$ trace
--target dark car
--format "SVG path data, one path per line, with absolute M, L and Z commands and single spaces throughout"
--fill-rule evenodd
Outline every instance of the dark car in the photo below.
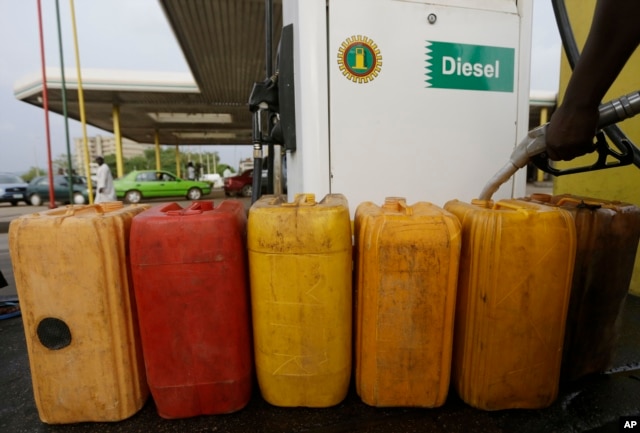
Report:
M 69 180 L 68 176 L 60 175 L 53 176 L 54 184 L 54 201 L 66 204 L 84 204 L 89 202 L 88 193 L 88 186 L 85 179 L 79 176 L 72 176 L 72 199 L 69 198 Z M 33 179 L 27 186 L 27 198 L 32 205 L 37 206 L 42 205 L 45 201 L 49 201 L 49 176 L 40 176 Z
M 15 206 L 21 201 L 29 204 L 26 194 L 27 184 L 21 177 L 10 173 L 0 173 L 0 203 L 4 202 L 8 202 Z
M 247 169 L 239 175 L 225 178 L 224 181 L 224 187 L 225 195 L 228 196 L 240 195 L 244 197 L 252 197 L 252 190 L 253 176 L 252 178 L 253 169 Z M 262 193 L 265 193 L 267 189 L 267 170 L 262 170 L 262 176 L 261 185 Z M 286 192 L 286 170 L 283 170 L 283 191 Z
M 224 179 L 224 187 L 225 195 L 228 196 L 240 195 L 246 197 L 252 197 L 252 181 L 253 183 L 252 175 L 253 169 L 249 169 L 236 176 L 228 177 Z

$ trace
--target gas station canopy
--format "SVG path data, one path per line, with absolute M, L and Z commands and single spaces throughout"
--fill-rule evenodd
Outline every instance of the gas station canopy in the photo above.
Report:
M 196 145 L 251 144 L 251 115 L 247 104 L 253 83 L 265 80 L 265 0 L 190 0 L 158 0 L 183 52 L 192 74 L 82 69 L 82 86 L 87 124 L 109 132 L 114 132 L 114 106 L 119 112 L 119 125 L 122 136 L 140 143 L 153 143 L 157 132 L 160 144 L 192 144 Z M 14 88 L 16 98 L 39 107 L 43 107 L 42 76 L 25 77 Z M 63 115 L 62 76 L 60 69 L 46 68 L 49 110 Z M 75 70 L 67 69 L 64 75 L 68 117 L 81 120 L 78 98 L 78 82 Z M 555 106 L 555 94 L 552 99 L 546 95 L 541 104 L 533 100 L 530 106 L 530 123 L 536 127 L 540 118 L 540 110 L 545 107 L 552 111 Z M 282 0 L 273 0 L 273 45 L 275 53 L 282 26 Z
M 120 130 L 123 137 L 142 143 L 152 143 L 157 130 L 160 144 L 251 144 L 251 115 L 247 104 L 253 83 L 265 80 L 265 0 L 218 0 L 214 2 L 206 0 L 159 0 L 189 66 L 191 74 L 98 70 L 82 70 L 82 88 L 87 124 L 113 133 L 114 106 L 118 108 Z M 31 76 L 17 83 L 14 89 L 16 98 L 39 107 L 43 106 L 42 76 Z M 50 111 L 63 114 L 62 75 L 60 70 L 47 68 L 47 97 Z M 75 69 L 64 72 L 68 117 L 81 120 L 78 98 L 78 82 Z M 281 0 L 273 0 L 274 53 L 282 25 Z

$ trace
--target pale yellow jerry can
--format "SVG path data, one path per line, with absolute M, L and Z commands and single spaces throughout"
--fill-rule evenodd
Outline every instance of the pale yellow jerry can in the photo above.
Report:
M 355 365 L 356 390 L 364 403 L 375 406 L 397 406 L 436 407 L 444 404 L 449 390 L 455 302 L 461 241 L 460 223 L 454 215 L 431 203 L 421 202 L 408 206 L 404 198 L 389 197 L 381 207 L 369 202 L 361 203 L 356 210 L 354 227 L 356 276 Z
M 566 210 L 541 204 L 516 200 L 503 200 L 496 202 L 476 200 L 470 204 L 455 200 L 447 203 L 444 208 L 458 216 L 462 225 L 462 245 L 454 336 L 452 383 L 462 399 L 472 406 L 487 410 L 497 410 L 515 408 L 542 408 L 550 405 L 557 397 L 561 365 L 565 323 L 570 295 L 576 245 L 575 225 L 570 213 Z
M 350 216 L 346 198 L 339 194 L 330 194 L 317 203 L 313 194 L 299 194 L 289 203 L 282 197 L 266 196 L 255 202 L 249 210 L 248 223 L 248 245 L 255 360 L 258 383 L 263 398 L 273 405 L 287 407 L 329 407 L 342 402 L 348 390 L 351 370 L 352 296 L 352 248 Z
M 149 206 L 136 205 L 124 207 L 120 201 L 94 205 L 70 206 L 22 216 L 12 221 L 9 230 L 9 246 L 24 325 L 35 401 L 42 422 L 58 424 L 92 421 L 101 422 L 122 420 L 136 413 L 146 401 L 148 394 L 128 262 L 128 245 L 129 229 L 134 216 Z

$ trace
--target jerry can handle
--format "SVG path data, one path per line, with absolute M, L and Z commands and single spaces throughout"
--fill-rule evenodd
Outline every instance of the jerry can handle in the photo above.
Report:
M 315 194 L 311 193 L 299 193 L 294 196 L 294 200 L 290 203 L 285 202 L 281 205 L 285 207 L 312 206 L 317 204 L 315 198 Z M 278 200 L 278 198 L 275 199 Z
M 580 199 L 580 200 L 570 197 L 563 197 L 555 204 L 558 206 L 562 206 L 566 204 L 574 204 L 578 208 L 587 208 L 593 210 L 601 208 L 602 204 L 596 201 L 590 200 Z
M 76 216 L 83 213 L 93 212 L 98 214 L 102 214 L 113 211 L 118 210 L 123 208 L 123 203 L 120 201 L 116 201 L 112 202 L 106 202 L 95 204 L 89 205 L 77 206 L 71 205 L 66 207 L 65 212 L 64 211 L 65 216 Z
M 165 211 L 165 214 L 171 216 L 182 216 L 199 215 L 207 211 L 213 210 L 214 206 L 213 201 L 193 201 L 187 208 L 183 208 L 173 209 Z
M 545 193 L 534 193 L 529 196 L 530 200 L 540 202 L 547 204 L 550 203 L 552 195 Z
M 493 204 L 493 208 L 494 210 L 498 210 L 502 208 L 504 209 L 504 208 L 516 211 L 521 211 L 523 210 L 523 206 L 514 203 L 497 201 Z

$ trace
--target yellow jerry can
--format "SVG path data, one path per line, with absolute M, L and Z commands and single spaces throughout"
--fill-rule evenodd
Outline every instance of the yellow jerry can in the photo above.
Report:
M 355 260 L 356 265 L 355 324 L 355 367 L 356 389 L 364 403 L 375 406 L 399 406 L 436 407 L 444 404 L 449 389 L 455 301 L 461 241 L 460 223 L 454 215 L 431 203 L 421 202 L 408 206 L 404 198 L 389 197 L 381 207 L 369 202 L 359 204 L 355 214 Z
M 98 422 L 123 420 L 137 412 L 146 401 L 148 393 L 128 261 L 128 245 L 129 231 L 133 217 L 149 206 L 123 206 L 120 201 L 94 205 L 70 206 L 22 216 L 12 221 L 9 230 L 9 246 L 22 313 L 36 405 L 42 421 L 51 425 L 92 421 Z
M 249 210 L 248 223 L 248 245 L 255 360 L 259 388 L 265 400 L 273 405 L 287 407 L 329 407 L 341 402 L 348 391 L 351 369 L 352 298 L 352 248 L 350 216 L 347 201 L 342 194 L 330 194 L 317 203 L 313 194 L 298 194 L 290 204 L 282 197 L 266 196 L 255 202 Z
M 562 209 L 520 200 L 502 200 L 497 202 L 476 200 L 469 204 L 454 200 L 446 203 L 445 208 L 457 216 L 462 224 L 462 246 L 454 336 L 452 382 L 460 397 L 471 406 L 486 410 L 497 410 L 515 408 L 541 408 L 549 406 L 556 398 L 558 392 L 565 324 L 570 293 L 576 247 L 575 225 L 569 212 Z

